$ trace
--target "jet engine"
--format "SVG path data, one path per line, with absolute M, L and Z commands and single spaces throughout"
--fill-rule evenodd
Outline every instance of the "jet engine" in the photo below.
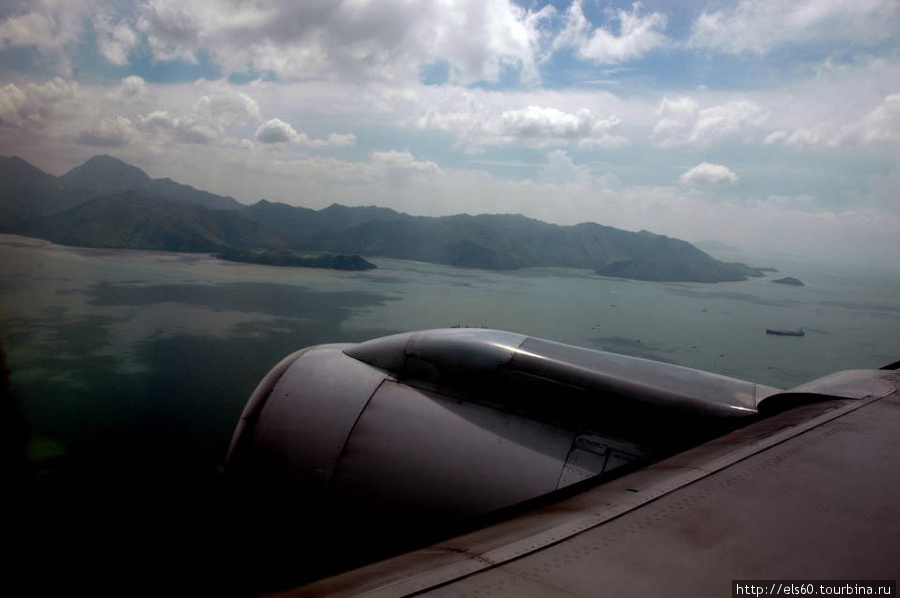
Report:
M 616 471 L 698 443 L 755 417 L 761 400 L 780 391 L 748 382 L 682 367 L 576 347 L 514 333 L 482 329 L 443 329 L 400 334 L 359 343 L 314 346 L 294 353 L 273 368 L 252 394 L 235 432 L 226 469 L 229 478 L 251 486 L 256 494 L 291 498 L 321 513 L 338 504 L 341 512 L 389 521 L 448 523 L 495 512 L 599 476 L 616 475 Z

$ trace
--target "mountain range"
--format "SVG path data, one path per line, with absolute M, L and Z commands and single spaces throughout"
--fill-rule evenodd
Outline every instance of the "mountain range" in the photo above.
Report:
M 743 264 L 720 262 L 686 241 L 644 231 L 631 232 L 594 223 L 560 226 L 514 214 L 457 215 L 441 217 L 415 216 L 376 206 L 350 207 L 337 204 L 318 210 L 261 200 L 249 207 L 230 197 L 213 194 L 164 178 L 154 180 L 141 170 L 111 156 L 96 156 L 58 178 L 44 172 L 17 157 L 0 157 L 0 232 L 24 234 L 67 245 L 194 252 L 220 252 L 232 249 L 284 248 L 407 259 L 466 267 L 503 270 L 539 266 L 556 266 L 591 269 L 602 275 L 643 280 L 712 282 L 742 280 L 764 274 Z

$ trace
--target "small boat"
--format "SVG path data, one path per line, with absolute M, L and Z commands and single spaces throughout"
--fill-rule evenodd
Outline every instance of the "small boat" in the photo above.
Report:
M 766 333 L 768 334 L 786 336 L 805 336 L 805 333 L 802 328 L 795 330 L 782 330 L 766 329 Z

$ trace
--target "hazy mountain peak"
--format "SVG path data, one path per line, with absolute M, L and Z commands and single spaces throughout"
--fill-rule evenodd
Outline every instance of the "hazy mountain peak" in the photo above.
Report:
M 65 184 L 89 190 L 99 194 L 111 193 L 136 188 L 150 181 L 150 177 L 142 170 L 109 155 L 97 155 L 71 170 L 60 178 Z
M 62 176 L 67 177 L 77 172 L 82 171 L 94 172 L 103 171 L 108 173 L 123 174 L 127 173 L 143 179 L 151 178 L 139 168 L 107 154 L 100 154 L 89 159 L 79 166 L 74 168 Z
M 18 156 L 0 156 L 0 170 L 5 174 L 19 173 L 34 176 L 53 178 L 53 177 Z

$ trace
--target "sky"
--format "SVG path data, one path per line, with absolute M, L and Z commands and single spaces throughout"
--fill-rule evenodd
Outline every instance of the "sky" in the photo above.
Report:
M 416 215 L 518 213 L 563 225 L 589 221 L 631 230 L 643 229 L 696 242 L 714 240 L 755 251 L 882 263 L 900 261 L 900 0 L 710 0 L 629 2 L 496 0 L 254 0 L 5 0 L 0 6 L 0 155 L 16 155 L 57 176 L 97 154 L 113 155 L 157 177 L 167 177 L 250 204 L 265 199 L 316 208 L 332 204 L 385 206 Z

